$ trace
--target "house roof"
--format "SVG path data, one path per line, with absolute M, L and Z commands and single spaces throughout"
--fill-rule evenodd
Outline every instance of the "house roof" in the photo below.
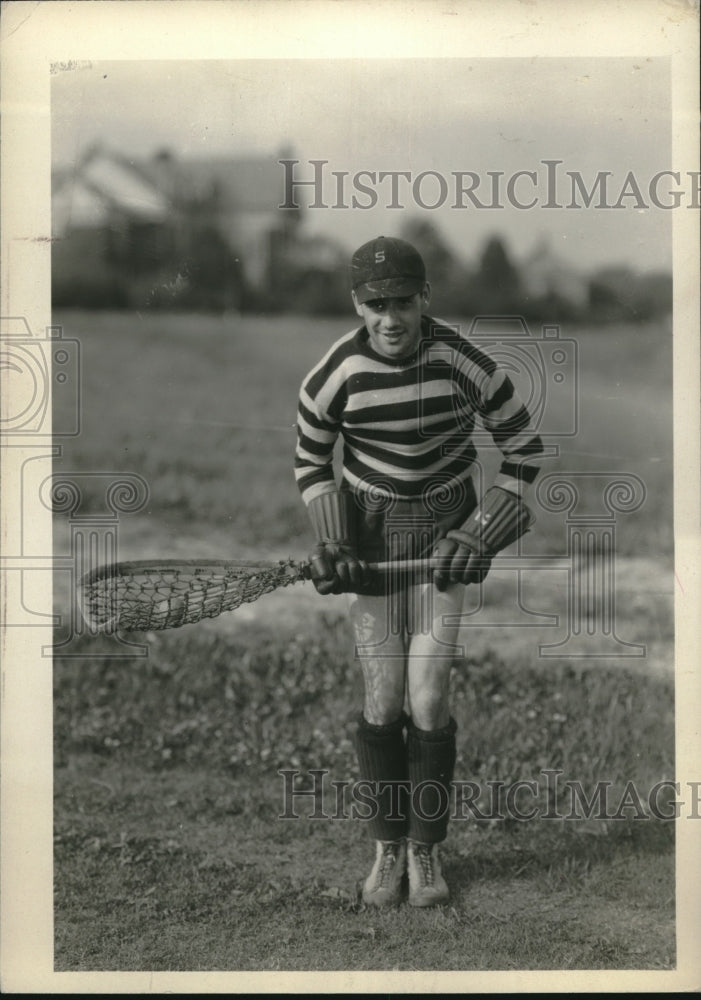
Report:
M 126 160 L 118 156 L 100 151 L 92 151 L 72 170 L 53 174 L 54 188 L 52 201 L 54 233 L 60 236 L 67 226 L 78 227 L 91 227 L 105 224 L 113 216 L 115 209 L 133 219 L 144 222 L 160 222 L 168 216 L 169 199 Z
M 218 212 L 224 214 L 275 212 L 284 198 L 283 175 L 275 155 L 240 158 L 222 157 L 182 160 L 165 153 L 148 160 L 136 160 L 102 147 L 93 147 L 74 168 L 55 170 L 53 176 L 55 217 L 70 225 L 100 225 L 115 208 L 130 217 L 142 221 L 162 221 L 176 203 L 189 200 L 202 201 L 212 200 Z
M 283 174 L 275 155 L 239 158 L 226 157 L 186 160 L 159 158 L 140 162 L 137 167 L 158 187 L 174 187 L 182 193 L 197 199 L 203 199 L 216 194 L 218 207 L 222 212 L 252 212 L 276 210 L 284 199 Z
M 129 163 L 105 156 L 98 156 L 88 162 L 82 172 L 83 181 L 112 203 L 117 204 L 131 215 L 155 221 L 164 218 L 168 210 L 168 201 L 158 187 L 144 179 Z

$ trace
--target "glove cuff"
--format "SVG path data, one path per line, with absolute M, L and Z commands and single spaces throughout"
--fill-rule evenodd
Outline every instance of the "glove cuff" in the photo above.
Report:
M 321 494 L 310 501 L 307 508 L 317 541 L 324 544 L 352 545 L 351 519 L 352 503 L 352 496 L 346 492 L 333 491 Z
M 461 537 L 450 531 L 447 537 L 451 537 L 480 554 L 493 555 L 500 551 L 527 532 L 535 520 L 533 513 L 519 496 L 501 487 L 493 486 L 486 491 L 478 507 L 458 531 Z
M 475 535 L 459 528 L 457 529 L 452 529 L 446 533 L 446 538 L 450 540 L 455 541 L 459 544 L 468 548 L 473 552 L 477 552 L 478 548 L 476 541 Z

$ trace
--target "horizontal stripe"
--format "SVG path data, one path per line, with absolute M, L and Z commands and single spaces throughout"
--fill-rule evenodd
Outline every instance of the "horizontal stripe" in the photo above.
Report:
M 499 409 L 485 414 L 482 410 L 482 421 L 484 426 L 491 430 L 500 428 L 505 422 L 511 420 L 522 409 L 524 405 L 518 396 L 514 392 L 509 399 L 502 404 Z
M 459 491 L 473 478 L 473 470 L 461 470 L 456 474 L 452 474 L 447 470 L 433 480 L 429 479 L 423 482 L 415 482 L 387 476 L 379 477 L 371 473 L 367 474 L 356 474 L 352 468 L 344 469 L 344 479 L 352 488 L 390 497 L 397 497 L 401 499 L 414 499 L 424 496 L 429 496 L 433 493 L 452 490 Z
M 452 455 L 441 456 L 432 463 L 422 463 L 420 468 L 404 467 L 394 462 L 387 462 L 373 456 L 369 456 L 364 452 L 360 454 L 354 452 L 351 446 L 344 446 L 344 467 L 351 468 L 359 475 L 363 468 L 374 473 L 380 473 L 406 481 L 422 482 L 427 480 L 437 473 L 449 472 L 453 474 L 463 471 L 472 464 L 462 457 L 457 459 Z
M 530 425 L 530 416 L 525 406 L 521 405 L 516 413 L 500 422 L 497 427 L 488 427 L 496 444 L 500 445 L 508 441 L 516 435 L 520 433 Z M 488 426 L 486 422 L 484 426 Z
M 338 424 L 330 422 L 316 413 L 314 407 L 314 402 L 302 390 L 298 407 L 298 418 L 300 418 L 310 426 L 316 429 L 332 433 L 338 431 Z
M 362 446 L 362 441 L 379 446 L 386 446 L 387 450 L 398 450 L 405 454 L 423 454 L 428 449 L 435 447 L 457 435 L 462 439 L 472 439 L 474 423 L 472 419 L 466 418 L 457 423 L 454 416 L 450 415 L 447 419 L 443 419 L 438 423 L 403 431 L 387 431 L 384 426 L 354 426 L 345 429 L 344 436 Z
M 504 461 L 500 467 L 500 473 L 511 477 L 518 481 L 522 481 L 529 484 L 533 482 L 538 474 L 539 468 L 535 466 L 523 464 L 515 464 L 509 461 Z
M 389 445 L 406 444 L 438 438 L 444 438 L 453 433 L 458 422 L 454 413 L 432 415 L 422 414 L 419 421 L 408 426 L 406 421 L 383 422 L 379 425 L 375 423 L 352 424 L 352 428 L 346 428 L 345 434 L 352 433 L 356 437 L 372 441 L 384 441 Z M 459 426 L 462 433 L 467 436 L 473 433 L 475 421 L 473 415 L 459 414 Z
M 527 490 L 528 485 L 522 481 L 502 472 L 498 472 L 495 477 L 493 485 L 501 487 L 523 497 Z
M 331 463 L 331 459 L 330 455 L 318 456 L 298 446 L 295 455 L 295 467 L 300 469 L 309 468 L 317 469 Z
M 416 404 L 425 399 L 444 398 L 450 398 L 454 391 L 452 383 L 444 378 L 432 381 L 420 381 L 414 380 L 409 384 L 390 386 L 381 391 L 375 388 L 368 390 L 354 390 L 349 396 L 346 416 L 357 411 L 378 406 L 392 406 L 405 404 L 410 402 Z
M 485 416 L 498 411 L 507 403 L 510 402 L 514 394 L 514 388 L 513 384 L 509 378 L 505 377 L 501 383 L 489 397 L 484 402 L 483 411 Z
M 344 439 L 354 455 L 383 462 L 387 467 L 419 472 L 440 465 L 447 454 L 456 457 L 461 454 L 469 455 L 472 462 L 474 454 L 474 448 L 469 440 L 461 434 L 456 434 L 437 443 L 432 438 L 425 442 L 427 446 L 424 451 L 389 449 L 380 447 L 364 441 L 359 442 L 348 434 Z
M 352 331 L 335 343 L 305 379 L 300 392 L 295 473 L 303 493 L 333 480 L 333 451 L 339 434 L 344 438 L 343 475 L 358 481 L 386 480 L 404 495 L 418 495 L 432 480 L 435 486 L 452 477 L 461 482 L 478 459 L 474 443 L 477 416 L 504 457 L 500 474 L 519 483 L 535 478 L 538 468 L 534 461 L 521 461 L 542 454 L 542 442 L 531 425 L 530 414 L 518 396 L 510 379 L 495 361 L 453 329 L 424 318 L 424 337 L 416 356 L 405 363 L 385 361 L 370 348 L 365 330 Z
M 537 456 L 542 455 L 544 450 L 542 440 L 539 435 L 535 435 L 526 442 L 520 445 L 518 449 L 512 452 L 505 452 L 505 456 L 513 459 L 514 455 L 533 456 Z
M 300 416 L 297 422 L 297 433 L 300 440 L 309 439 L 322 444 L 332 447 L 337 437 L 337 431 L 333 431 L 329 429 L 320 429 L 310 424 Z
M 333 482 L 335 479 L 332 468 L 327 467 L 323 467 L 325 468 L 312 471 L 299 469 L 295 471 L 295 476 L 298 486 L 302 489 L 307 489 L 310 485 L 325 482 Z
M 456 330 L 445 327 L 441 330 L 437 330 L 425 340 L 427 356 L 429 363 L 442 356 L 447 356 L 448 352 L 452 352 L 453 356 L 449 362 L 457 368 L 465 371 L 472 367 L 475 372 L 479 371 L 489 378 L 499 370 L 494 359 L 484 352 Z M 481 381 L 481 376 L 476 375 L 477 379 Z
M 333 344 L 318 363 L 305 378 L 305 382 L 311 395 L 316 396 L 319 390 L 348 359 L 353 359 L 357 354 L 355 340 L 357 331 L 351 331 Z
M 424 418 L 455 413 L 456 409 L 454 396 L 442 396 L 432 397 L 428 396 L 418 400 L 412 400 L 405 402 L 396 402 L 389 406 L 381 404 L 347 412 L 344 416 L 344 423 L 349 426 L 368 423 L 379 425 L 385 422 L 389 422 L 394 425 L 408 425 L 418 431 Z
M 415 363 L 405 368 L 395 368 L 383 371 L 374 370 L 370 372 L 356 369 L 347 372 L 347 380 L 350 393 L 354 395 L 358 393 L 369 392 L 383 393 L 389 390 L 420 384 L 427 384 L 439 380 L 445 380 L 447 368 L 443 366 L 439 369 L 432 369 Z
M 333 443 L 330 447 L 325 443 L 316 441 L 306 436 L 301 436 L 299 442 L 297 452 L 299 455 L 318 456 L 328 456 L 333 449 Z

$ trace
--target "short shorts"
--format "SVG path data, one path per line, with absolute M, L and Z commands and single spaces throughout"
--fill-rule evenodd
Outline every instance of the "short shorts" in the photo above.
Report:
M 439 489 L 409 500 L 380 496 L 352 489 L 344 484 L 341 489 L 352 493 L 354 502 L 354 540 L 358 557 L 368 562 L 378 562 L 423 559 L 428 560 L 437 542 L 452 529 L 461 526 L 478 504 L 474 484 L 470 478 L 457 489 Z M 387 594 L 390 590 L 426 579 L 424 574 L 393 573 L 389 574 L 373 574 L 373 580 L 358 592 L 370 595 Z

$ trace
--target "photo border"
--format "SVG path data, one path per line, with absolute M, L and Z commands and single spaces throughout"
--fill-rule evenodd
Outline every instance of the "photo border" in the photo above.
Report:
M 212 59 L 349 57 L 386 58 L 388 37 L 394 54 L 413 58 L 590 56 L 668 56 L 672 64 L 674 170 L 698 170 L 698 3 L 678 0 L 629 0 L 623 3 L 562 4 L 552 0 L 490 4 L 481 0 L 447 0 L 443 3 L 393 1 L 382 5 L 362 0 L 203 0 L 47 1 L 5 3 L 2 13 L 2 241 L 0 245 L 0 315 L 24 317 L 35 334 L 51 325 L 50 280 L 51 64 L 57 61 L 112 59 Z M 697 943 L 701 935 L 699 876 L 701 822 L 677 824 L 677 968 L 671 971 L 599 970 L 594 971 L 388 972 L 53 972 L 52 671 L 41 650 L 52 642 L 51 626 L 2 630 L 2 688 L 1 971 L 4 992 L 205 992 L 432 992 L 681 991 L 701 988 Z M 676 715 L 676 779 L 699 780 L 701 697 L 699 689 L 701 525 L 699 514 L 699 213 L 681 209 L 674 212 L 674 375 Z M 26 447 L 20 442 L 2 448 L 2 545 L 24 526 L 13 487 L 26 460 L 34 459 L 51 472 L 51 445 Z M 32 553 L 52 553 L 51 514 L 38 503 L 30 526 Z M 47 571 L 32 592 L 33 604 L 52 610 L 52 576 Z

